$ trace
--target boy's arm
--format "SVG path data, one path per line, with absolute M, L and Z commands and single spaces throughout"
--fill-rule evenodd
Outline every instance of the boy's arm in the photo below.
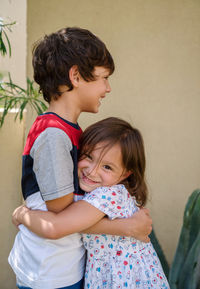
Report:
M 134 214 L 132 218 L 126 219 L 122 219 L 111 221 L 107 220 L 107 218 L 102 218 L 106 215 L 101 211 L 88 203 L 84 201 L 79 201 L 67 207 L 68 208 L 57 214 L 53 212 L 38 211 L 36 210 L 32 211 L 24 206 L 17 208 L 13 214 L 13 223 L 16 225 L 23 224 L 36 234 L 46 238 L 57 239 L 73 233 L 82 231 L 90 228 L 90 233 L 106 233 L 110 234 L 132 236 L 143 241 L 148 241 L 148 234 L 151 230 L 151 219 L 149 218 L 147 209 L 142 209 Z M 89 228 L 101 220 L 104 219 L 95 227 Z
M 67 207 L 73 202 L 73 193 L 71 193 L 65 196 L 54 200 L 48 201 L 46 201 L 46 205 L 48 209 L 48 211 L 55 212 L 53 213 L 58 213 L 60 212 Z
M 68 206 L 73 202 L 73 192 L 74 188 L 73 181 L 73 173 L 74 167 L 72 157 L 71 155 L 72 145 L 71 141 L 64 131 L 53 127 L 49 127 L 38 137 L 33 146 L 30 152 L 30 154 L 34 161 L 33 170 L 35 174 L 40 191 L 42 197 L 46 204 L 48 210 L 57 213 L 61 211 Z
M 135 213 L 132 217 L 125 219 L 118 219 L 111 221 L 106 218 L 102 218 L 106 215 L 104 213 L 88 203 L 84 201 L 79 201 L 69 206 L 68 208 L 57 214 L 53 212 L 49 212 L 36 210 L 31 210 L 24 206 L 21 206 L 16 209 L 13 214 L 13 223 L 17 226 L 22 224 L 41 237 L 52 239 L 57 239 L 73 233 L 82 231 L 95 234 L 101 233 L 125 236 L 132 236 L 141 241 L 145 242 L 149 242 L 149 235 L 152 229 L 152 222 L 147 209 L 142 209 Z
M 152 229 L 152 220 L 149 214 L 149 210 L 145 208 L 142 208 L 131 217 L 129 218 L 123 219 L 116 219 L 112 221 L 105 217 L 103 219 L 93 226 L 85 230 L 83 233 L 96 234 L 108 234 L 122 236 L 131 236 L 143 242 L 149 242 L 150 240 L 151 239 L 147 236 L 151 233 Z
M 84 201 L 79 201 L 72 204 L 62 211 L 58 213 L 51 212 L 49 211 L 31 210 L 24 206 L 19 207 L 14 211 L 13 216 L 13 223 L 18 226 L 20 224 L 24 225 L 33 232 L 42 237 L 50 239 L 57 239 L 73 233 L 79 232 L 88 228 L 92 226 L 103 218 L 105 215 L 104 213 L 88 203 Z

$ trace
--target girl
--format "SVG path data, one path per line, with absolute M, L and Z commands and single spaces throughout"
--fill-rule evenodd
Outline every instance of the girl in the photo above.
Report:
M 23 224 L 37 234 L 47 238 L 59 238 L 69 234 L 69 230 L 65 226 L 65 222 L 71 218 L 72 227 L 83 228 L 96 223 L 105 216 L 111 219 L 120 218 L 128 218 L 141 208 L 146 202 L 147 196 L 147 190 L 144 177 L 145 167 L 145 158 L 143 142 L 140 132 L 128 123 L 118 118 L 108 118 L 92 125 L 86 129 L 81 138 L 80 155 L 78 166 L 79 181 L 81 189 L 86 192 L 83 200 L 73 204 L 73 210 L 71 213 L 69 208 L 57 214 L 50 212 L 31 211 L 25 208 L 17 211 L 14 216 L 14 222 Z M 127 288 L 131 289 L 138 288 L 169 288 L 169 286 L 156 253 L 151 243 L 143 243 L 131 237 L 122 237 L 111 235 L 96 235 L 84 233 L 83 238 L 84 245 L 87 250 L 87 261 L 85 275 L 85 288 L 99 289 L 104 288 Z M 80 219 L 79 225 L 76 224 L 76 219 L 79 213 Z

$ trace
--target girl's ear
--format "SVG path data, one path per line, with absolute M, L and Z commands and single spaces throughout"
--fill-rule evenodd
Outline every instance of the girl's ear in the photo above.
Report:
M 77 65 L 73 65 L 70 69 L 69 72 L 69 78 L 73 86 L 73 87 L 77 87 L 80 79 L 80 75 Z
M 125 179 L 129 177 L 132 173 L 131 171 L 126 171 L 123 175 L 124 180 Z

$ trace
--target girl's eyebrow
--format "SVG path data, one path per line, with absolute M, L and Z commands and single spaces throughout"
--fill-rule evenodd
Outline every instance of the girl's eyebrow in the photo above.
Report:
M 117 169 L 118 169 L 118 166 L 114 165 L 116 164 L 108 161 L 103 161 L 103 164 L 105 164 L 113 167 Z

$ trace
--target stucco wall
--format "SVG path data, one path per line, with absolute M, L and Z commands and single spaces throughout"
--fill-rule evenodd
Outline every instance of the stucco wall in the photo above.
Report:
M 0 269 L 0 288 L 5 289 L 14 289 L 16 281 L 13 272 L 8 264 L 8 256 L 13 244 L 14 238 L 17 231 L 15 227 L 11 224 L 11 216 L 14 209 L 22 203 L 21 190 L 20 184 L 21 174 L 21 156 L 23 147 L 24 135 L 24 122 L 14 122 L 15 113 L 9 113 L 5 122 L 4 126 L 0 130 L 0 174 L 1 178 L 0 195 L 0 220 L 1 218 L 0 227 L 1 236 L 0 241 Z
M 28 0 L 28 74 L 32 75 L 31 64 L 31 46 L 36 40 L 44 35 L 66 26 L 79 26 L 89 29 L 105 41 L 115 60 L 116 70 L 110 80 L 112 87 L 112 91 L 103 102 L 100 111 L 97 115 L 82 114 L 79 123 L 84 127 L 93 122 L 108 116 L 118 116 L 124 118 L 132 123 L 142 131 L 145 140 L 147 160 L 147 178 L 150 194 L 148 206 L 151 210 L 155 229 L 170 263 L 174 254 L 182 222 L 183 211 L 188 197 L 193 190 L 200 186 L 200 135 L 199 131 L 200 117 L 199 111 L 200 103 L 200 88 L 199 84 L 200 68 L 200 55 L 199 51 L 200 43 L 200 3 L 194 0 L 182 1 L 176 0 L 160 1 L 104 0 L 66 1 L 62 0 L 34 1 Z
M 11 112 L 6 118 L 4 126 L 0 130 L 0 210 L 0 230 L 1 234 L 0 241 L 0 289 L 15 289 L 15 276 L 7 262 L 9 252 L 12 247 L 15 235 L 17 231 L 11 222 L 11 215 L 16 206 L 20 205 L 22 201 L 20 184 L 21 174 L 21 160 L 24 138 L 24 122 L 14 122 L 15 113 Z M 17 21 L 16 25 L 12 27 L 13 32 L 8 34 L 12 48 L 12 56 L 10 59 L 8 56 L 4 57 L 0 56 L 0 71 L 4 71 L 5 75 L 9 71 L 14 82 L 23 87 L 25 87 L 26 79 L 26 0 L 14 1 L 16 0 L 0 0 L 0 16 L 7 22 Z

